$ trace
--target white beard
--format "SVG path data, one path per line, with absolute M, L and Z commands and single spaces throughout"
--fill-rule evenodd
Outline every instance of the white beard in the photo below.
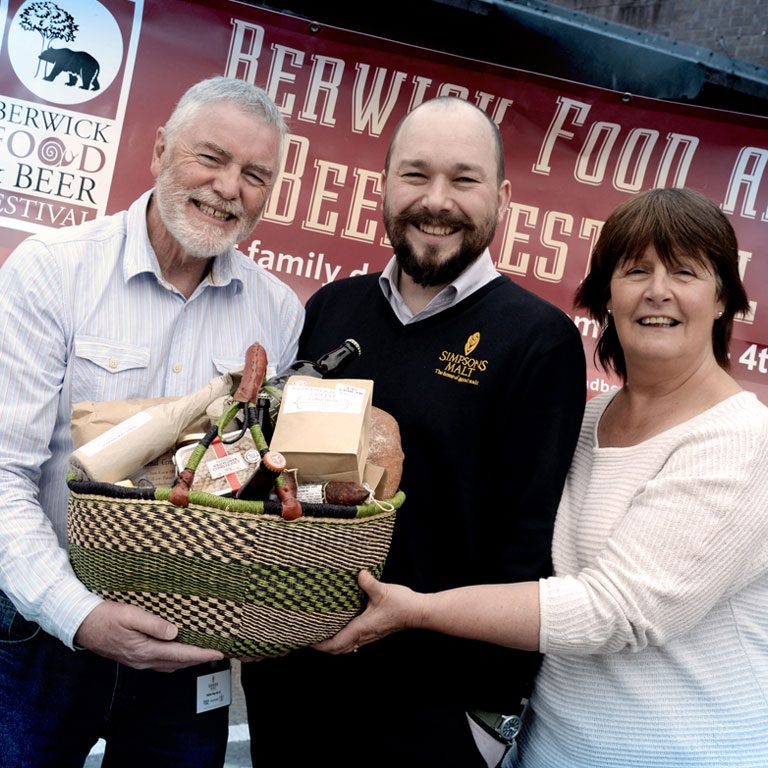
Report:
M 259 216 L 246 217 L 242 204 L 223 200 L 207 186 L 188 189 L 178 186 L 173 179 L 172 171 L 165 167 L 157 177 L 155 189 L 155 198 L 161 219 L 168 231 L 188 255 L 195 258 L 210 258 L 222 253 L 246 238 L 256 225 Z M 188 219 L 185 210 L 191 198 L 230 213 L 238 218 L 237 226 L 228 232 L 223 232 L 218 226 L 197 220 L 193 222 Z

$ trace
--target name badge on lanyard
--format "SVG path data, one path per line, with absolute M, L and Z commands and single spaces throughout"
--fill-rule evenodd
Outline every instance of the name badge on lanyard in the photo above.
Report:
M 210 674 L 198 676 L 197 681 L 197 705 L 196 710 L 197 714 L 231 705 L 231 668 L 214 672 Z

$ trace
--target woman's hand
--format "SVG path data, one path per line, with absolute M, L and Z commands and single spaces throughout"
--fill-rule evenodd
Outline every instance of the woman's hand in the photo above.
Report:
M 365 611 L 334 636 L 313 646 L 315 649 L 334 654 L 342 654 L 356 651 L 358 647 L 382 638 L 392 633 L 403 629 L 416 627 L 420 625 L 425 596 L 415 592 L 404 586 L 379 582 L 368 571 L 361 571 L 358 577 L 359 586 L 367 593 L 369 600 Z
M 524 650 L 539 650 L 539 586 L 537 582 L 526 582 L 467 586 L 434 593 L 418 593 L 404 586 L 379 582 L 366 571 L 361 571 L 357 580 L 370 599 L 365 611 L 334 636 L 313 646 L 318 650 L 336 654 L 349 653 L 364 645 L 406 628 L 430 630 L 472 640 L 478 640 Z

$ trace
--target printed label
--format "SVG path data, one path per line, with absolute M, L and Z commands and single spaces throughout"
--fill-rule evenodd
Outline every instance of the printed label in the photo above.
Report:
M 339 384 L 334 387 L 314 387 L 303 382 L 295 382 L 287 385 L 284 391 L 282 409 L 283 413 L 293 413 L 310 412 L 360 414 L 363 410 L 366 398 L 366 390 L 349 384 Z
M 132 416 L 111 428 L 101 435 L 80 447 L 79 451 L 87 457 L 91 457 L 106 449 L 115 443 L 121 441 L 126 437 L 150 421 L 152 416 L 142 411 Z
M 209 675 L 204 675 L 197 678 L 197 700 L 196 713 L 200 713 L 231 705 L 231 670 L 222 670 Z
M 147 464 L 135 474 L 131 475 L 129 479 L 137 486 L 142 482 L 148 482 L 155 486 L 169 486 L 173 483 L 176 473 L 176 469 L 173 451 L 168 451 Z
M 305 485 L 298 485 L 296 492 L 297 500 L 304 503 L 308 503 L 321 504 L 325 502 L 322 484 L 307 484 Z
M 228 474 L 249 468 L 241 453 L 235 453 L 222 457 L 207 462 L 208 473 L 212 479 L 218 479 Z

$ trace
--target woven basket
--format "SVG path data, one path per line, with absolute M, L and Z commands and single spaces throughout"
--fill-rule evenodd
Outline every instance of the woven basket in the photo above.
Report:
M 218 649 L 231 657 L 272 657 L 326 638 L 336 633 L 361 610 L 364 595 L 357 584 L 357 573 L 364 568 L 379 576 L 388 551 L 397 510 L 405 498 L 401 492 L 389 501 L 392 508 L 384 510 L 373 504 L 356 507 L 303 504 L 304 516 L 294 521 L 282 520 L 278 503 L 236 500 L 193 491 L 186 509 L 168 502 L 169 488 L 146 491 L 112 485 L 71 481 L 68 520 L 71 562 L 78 577 L 91 591 L 107 599 L 137 605 L 178 625 L 180 642 Z

